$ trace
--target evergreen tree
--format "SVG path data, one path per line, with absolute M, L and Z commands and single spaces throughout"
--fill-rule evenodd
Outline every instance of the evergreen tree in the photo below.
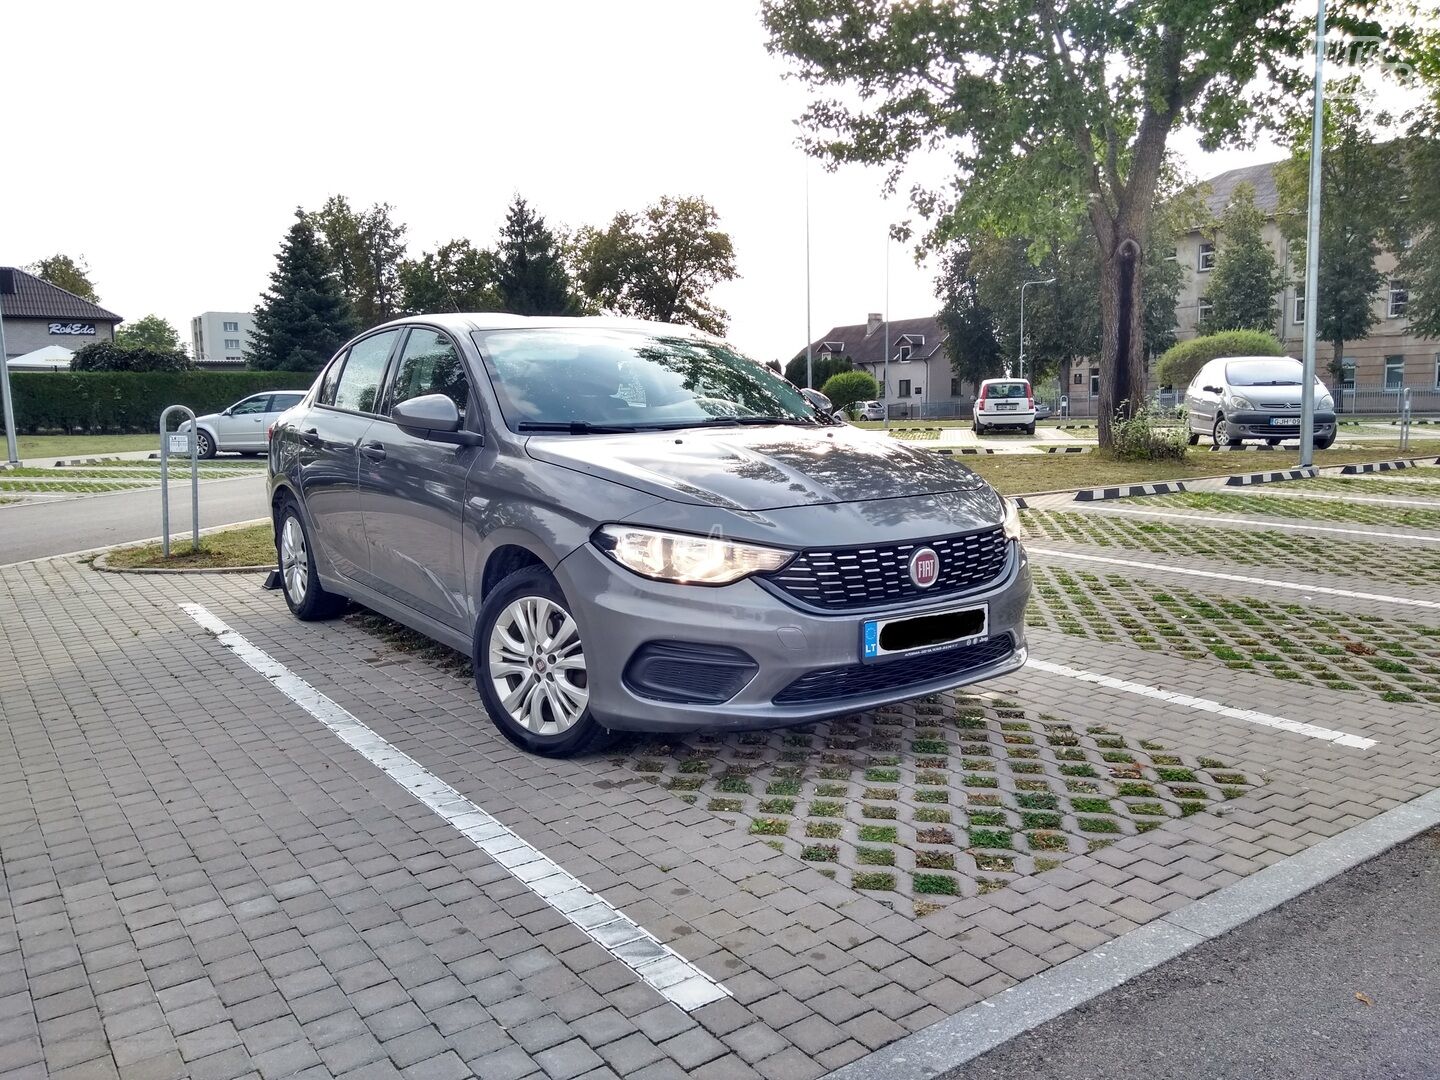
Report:
M 1253 187 L 1243 183 L 1236 186 L 1231 201 L 1220 218 L 1214 269 L 1211 274 L 1207 295 L 1212 309 L 1200 326 L 1201 331 L 1208 334 L 1226 330 L 1250 330 L 1274 332 L 1280 314 L 1276 296 L 1286 286 L 1286 275 L 1262 233 L 1266 218 L 1255 204 Z
M 561 246 L 540 215 L 517 194 L 508 210 L 496 247 L 496 287 L 502 311 L 521 315 L 571 315 L 579 312 L 583 306 L 572 290 L 571 281 L 562 258 Z
M 1003 368 L 1001 348 L 996 336 L 996 321 L 993 313 L 980 302 L 979 283 L 971 267 L 972 255 L 967 245 L 958 242 L 948 255 L 935 286 L 943 304 L 937 316 L 946 333 L 945 349 L 955 378 L 976 387 L 984 379 L 1000 375 Z
M 268 370 L 317 371 L 357 329 L 352 309 L 342 292 L 333 267 L 310 219 L 298 208 L 295 222 L 282 242 L 271 284 L 256 311 L 256 324 L 247 360 L 249 367 Z

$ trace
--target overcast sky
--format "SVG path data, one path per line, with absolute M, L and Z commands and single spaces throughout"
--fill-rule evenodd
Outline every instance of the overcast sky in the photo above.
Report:
M 130 319 L 158 311 L 189 338 L 189 318 L 204 310 L 250 310 L 257 303 L 296 205 L 314 209 L 335 192 L 360 205 L 388 201 L 408 227 L 412 254 L 461 235 L 488 246 L 514 193 L 522 193 L 555 225 L 604 224 L 618 208 L 639 209 L 663 194 L 699 194 L 714 204 L 735 242 L 741 278 L 716 294 L 731 316 L 731 340 L 761 360 L 792 356 L 806 342 L 804 192 L 810 181 L 814 335 L 885 308 L 887 225 L 905 216 L 904 202 L 882 200 L 880 172 L 853 167 L 830 175 L 794 147 L 805 92 L 768 53 L 754 0 L 687 2 L 528 0 L 522 3 L 265 3 L 52 3 L 0 8 L 0 76 L 5 86 L 6 155 L 0 163 L 0 263 L 24 264 L 58 251 L 86 257 L 103 304 Z M 889 310 L 895 319 L 934 312 L 933 268 L 916 268 L 908 250 L 890 248 Z M 1277 156 L 1272 146 L 1204 159 L 1176 141 L 1198 176 Z

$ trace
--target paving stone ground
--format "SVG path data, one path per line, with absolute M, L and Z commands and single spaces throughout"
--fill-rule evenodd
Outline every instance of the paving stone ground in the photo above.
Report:
M 804 732 L 698 742 L 717 763 L 760 749 L 766 783 L 798 781 L 797 796 L 752 791 L 742 811 L 706 809 L 719 790 L 675 787 L 690 751 L 651 757 L 642 739 L 620 753 L 558 763 L 525 756 L 497 736 L 465 682 L 426 657 L 403 654 L 352 620 L 302 626 L 250 576 L 136 577 L 95 573 L 76 561 L 52 560 L 0 569 L 0 1077 L 645 1077 L 816 1077 L 1440 784 L 1440 727 L 1431 708 L 1141 650 L 1133 643 L 1034 630 L 1031 652 L 1052 662 L 1372 737 L 1375 746 L 1359 750 L 1032 670 L 972 690 L 973 703 L 940 700 Z M 198 601 L 726 986 L 734 996 L 688 1013 L 666 1002 L 626 967 L 216 642 L 178 608 Z M 917 913 L 913 888 L 880 893 L 850 887 L 850 867 L 802 857 L 814 800 L 843 803 L 841 836 L 807 838 L 858 848 L 863 806 L 902 802 L 865 796 L 866 787 L 906 791 L 904 824 L 919 806 L 950 808 L 951 843 L 909 846 L 952 856 L 956 894 Z M 1036 866 L 1035 851 L 1008 849 L 1012 871 L 981 871 L 970 831 L 972 813 L 1000 812 L 1019 844 L 1025 813 L 1062 813 L 1067 846 L 1059 865 Z M 1160 785 L 1160 768 L 1191 768 L 1211 799 L 1187 799 L 1157 785 L 1155 800 L 1177 810 L 1141 833 L 1108 765 L 1132 765 Z M 1081 846 L 1077 798 L 1106 798 L 1120 831 Z M 797 799 L 784 837 L 752 832 L 761 797 Z M 785 749 L 847 754 L 851 775 L 824 779 L 824 760 L 781 760 Z M 1021 806 L 1019 781 L 1041 777 L 1058 810 Z M 968 784 L 966 757 L 995 762 L 996 789 Z M 893 748 L 828 746 L 830 740 L 875 740 L 898 728 Z M 1062 773 L 1065 764 L 1095 766 L 1095 779 Z M 990 790 L 1003 795 L 998 808 L 969 800 Z M 845 795 L 820 796 L 819 783 L 844 784 Z M 896 780 L 866 778 L 868 769 L 896 770 Z M 1005 877 L 1005 888 L 980 889 L 986 875 Z M 925 790 L 946 791 L 947 803 L 919 799 Z

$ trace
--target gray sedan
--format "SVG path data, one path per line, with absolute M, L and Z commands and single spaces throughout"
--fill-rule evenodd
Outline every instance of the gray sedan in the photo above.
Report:
M 1289 357 L 1223 357 L 1209 361 L 1196 375 L 1186 391 L 1185 403 L 1190 445 L 1196 445 L 1202 435 L 1209 435 L 1215 445 L 1240 446 L 1245 438 L 1262 438 L 1272 445 L 1300 437 L 1303 365 Z M 1318 378 L 1315 382 L 1314 446 L 1323 449 L 1333 445 L 1337 430 L 1333 398 Z
M 800 725 L 1012 672 L 1025 663 L 1024 611 L 1030 585 L 1014 507 L 959 462 L 867 432 L 822 424 L 796 387 L 717 340 L 687 328 L 614 319 L 531 319 L 502 315 L 443 315 L 402 320 L 373 329 L 342 348 L 301 403 L 277 424 L 270 445 L 270 492 L 284 596 L 297 618 L 317 620 L 352 599 L 471 655 L 481 699 L 501 733 L 532 752 L 561 755 L 591 747 L 610 729 L 669 731 Z

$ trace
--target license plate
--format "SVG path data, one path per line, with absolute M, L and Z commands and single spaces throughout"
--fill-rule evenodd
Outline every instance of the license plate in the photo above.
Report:
M 1297 417 L 1270 417 L 1269 422 L 1270 426 L 1277 426 L 1298 427 L 1301 423 L 1301 418 Z
M 998 403 L 995 407 L 1000 410 L 1015 410 L 1017 407 L 1017 403 Z
M 169 452 L 173 454 L 183 454 L 188 456 L 191 452 L 190 441 L 190 437 L 188 433 L 171 433 L 168 435 L 169 445 Z
M 866 620 L 862 625 L 861 659 L 870 662 L 901 655 L 916 656 L 969 644 L 984 639 L 988 633 L 988 605 L 982 604 L 905 617 Z

